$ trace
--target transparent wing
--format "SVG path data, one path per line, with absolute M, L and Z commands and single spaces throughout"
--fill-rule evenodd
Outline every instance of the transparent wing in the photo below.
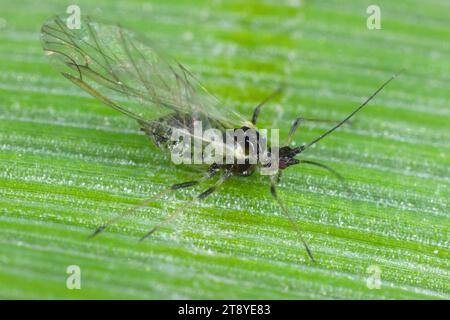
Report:
M 80 29 L 69 29 L 63 16 L 55 16 L 46 21 L 41 30 L 42 46 L 49 57 L 58 61 L 64 76 L 107 105 L 143 123 L 149 124 L 163 118 L 168 119 L 172 115 L 176 116 L 170 121 L 165 121 L 174 125 L 174 119 L 186 119 L 186 115 L 198 116 L 202 121 L 210 122 L 206 126 L 221 129 L 239 127 L 247 123 L 243 117 L 228 108 L 206 90 L 194 76 L 180 63 L 158 51 L 150 41 L 118 25 L 109 25 L 100 23 L 88 18 L 82 19 Z

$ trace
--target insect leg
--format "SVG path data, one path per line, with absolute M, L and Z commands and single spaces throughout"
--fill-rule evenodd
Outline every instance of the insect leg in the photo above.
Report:
M 212 186 L 193 198 L 192 201 L 193 202 L 199 201 L 205 198 L 216 190 L 227 180 L 232 176 L 231 171 L 225 171 L 221 176 L 219 180 Z M 141 237 L 139 241 L 143 241 L 144 240 L 150 236 L 162 226 L 166 224 L 183 212 L 183 210 L 179 210 L 174 212 L 167 217 L 161 222 L 148 231 L 145 235 Z
M 272 196 L 275 198 L 279 205 L 283 213 L 288 219 L 296 232 L 299 236 L 306 250 L 308 255 L 313 262 L 316 262 L 307 244 L 297 223 L 296 223 L 291 215 L 284 205 L 280 198 L 278 196 L 276 190 L 276 183 L 277 177 L 272 176 L 271 179 L 271 186 L 270 188 Z
M 164 195 L 168 193 L 179 189 L 186 188 L 196 185 L 212 177 L 216 174 L 218 170 L 217 165 L 213 164 L 209 168 L 205 175 L 197 180 L 188 181 L 183 183 L 175 184 L 152 197 L 145 200 L 137 206 L 121 214 L 114 217 L 101 226 L 96 229 L 89 237 L 90 238 L 94 237 L 103 232 L 106 228 L 120 220 L 134 213 L 137 209 L 141 208 L 154 201 L 160 198 Z
M 300 124 L 303 119 L 304 118 L 299 117 L 295 119 L 290 129 L 286 142 L 286 146 L 289 146 L 292 140 L 293 136 L 295 133 Z
M 212 164 L 208 169 L 204 176 L 197 180 L 194 180 L 181 183 L 172 185 L 170 188 L 171 190 L 175 190 L 189 187 L 194 186 L 214 176 L 219 170 L 218 166 L 216 164 Z
M 261 102 L 258 104 L 254 110 L 252 118 L 252 123 L 255 125 L 260 112 L 261 107 L 265 104 L 270 100 L 272 99 L 282 91 L 282 89 L 283 88 L 279 87 L 273 93 L 267 97 Z

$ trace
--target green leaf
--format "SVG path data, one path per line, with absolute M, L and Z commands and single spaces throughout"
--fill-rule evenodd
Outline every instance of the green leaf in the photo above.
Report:
M 450 54 L 447 1 L 376 1 L 381 10 L 381 30 L 368 30 L 366 25 L 368 1 L 212 1 L 153 1 L 151 5 L 135 1 L 116 3 L 104 0 L 79 2 L 82 14 L 96 14 L 151 37 L 202 78 L 209 90 L 250 118 L 253 107 L 283 82 L 286 89 L 282 96 L 261 109 L 261 128 L 279 128 L 281 137 L 286 137 L 292 119 L 298 116 L 341 120 L 401 67 L 407 69 L 349 124 L 300 156 L 330 166 L 345 176 L 350 191 L 320 168 L 297 165 L 285 170 L 278 192 L 302 230 L 318 263 L 310 262 L 295 231 L 271 198 L 267 177 L 235 178 L 200 204 L 188 200 L 208 185 L 175 193 L 140 209 L 92 240 L 86 237 L 105 221 L 132 208 L 169 185 L 197 178 L 202 169 L 175 165 L 146 139 L 136 123 L 98 103 L 55 72 L 44 57 L 38 38 L 39 27 L 48 16 L 67 10 L 57 1 L 1 2 L 0 27 L 0 243 L 0 296 L 6 298 L 196 298 L 261 299 L 332 298 L 375 299 L 450 298 L 449 200 Z M 304 123 L 295 137 L 296 144 L 310 141 L 329 128 L 328 124 Z M 142 243 L 136 240 L 173 210 L 183 210 L 183 214 Z M 81 290 L 69 290 L 67 268 L 73 264 L 81 268 Z

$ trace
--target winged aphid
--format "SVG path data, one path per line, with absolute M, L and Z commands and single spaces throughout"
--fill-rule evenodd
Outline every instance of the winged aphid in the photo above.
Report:
M 221 101 L 207 91 L 203 85 L 182 64 L 162 53 L 148 40 L 118 25 L 108 25 L 86 18 L 82 20 L 80 29 L 69 29 L 61 16 L 54 16 L 46 21 L 42 27 L 41 34 L 43 48 L 48 56 L 58 61 L 58 65 L 62 67 L 62 75 L 103 103 L 132 118 L 138 122 L 142 130 L 159 148 L 166 150 L 171 148 L 170 137 L 174 129 L 181 129 L 193 135 L 193 123 L 200 120 L 207 127 L 222 131 L 252 128 L 258 132 L 256 125 L 262 106 L 279 93 L 279 89 L 262 101 L 254 110 L 251 121 L 247 121 L 244 117 L 224 105 Z M 270 177 L 270 192 L 298 234 L 310 258 L 314 261 L 313 255 L 302 235 L 300 228 L 278 196 L 276 186 L 281 176 L 281 171 L 293 165 L 302 164 L 318 166 L 340 177 L 334 170 L 321 163 L 296 157 L 346 123 L 383 89 L 396 75 L 385 82 L 368 98 L 349 115 L 312 141 L 307 144 L 291 147 L 291 141 L 299 125 L 305 118 L 299 117 L 292 123 L 285 145 L 279 148 L 278 165 L 279 171 Z M 222 164 L 214 163 L 208 166 L 203 176 L 195 180 L 175 184 L 157 195 L 142 202 L 141 207 L 169 192 L 198 185 L 218 175 L 219 177 L 215 184 L 194 197 L 193 201 L 200 201 L 211 194 L 232 177 L 249 176 L 261 169 L 261 164 L 238 163 L 234 160 L 233 164 Z M 140 240 L 147 238 L 163 224 L 175 218 L 181 211 L 176 211 L 146 233 Z M 94 231 L 91 236 L 97 235 L 114 222 L 133 212 L 129 211 L 112 219 Z

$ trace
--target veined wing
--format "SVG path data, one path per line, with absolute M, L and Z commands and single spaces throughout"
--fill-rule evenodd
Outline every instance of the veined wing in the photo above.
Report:
M 179 115 L 198 115 L 200 120 L 209 122 L 206 126 L 221 129 L 240 127 L 245 124 L 250 126 L 243 117 L 228 108 L 206 90 L 194 76 L 180 63 L 158 51 L 150 41 L 118 25 L 103 24 L 87 18 L 81 20 L 80 29 L 68 29 L 65 19 L 59 16 L 55 16 L 46 21 L 41 30 L 42 45 L 47 55 L 59 61 L 64 68 L 61 74 L 107 105 L 143 123 L 150 124 L 155 121 L 162 125 L 159 119 L 175 115 L 173 119 L 187 118 Z M 175 121 L 166 121 L 173 126 Z

